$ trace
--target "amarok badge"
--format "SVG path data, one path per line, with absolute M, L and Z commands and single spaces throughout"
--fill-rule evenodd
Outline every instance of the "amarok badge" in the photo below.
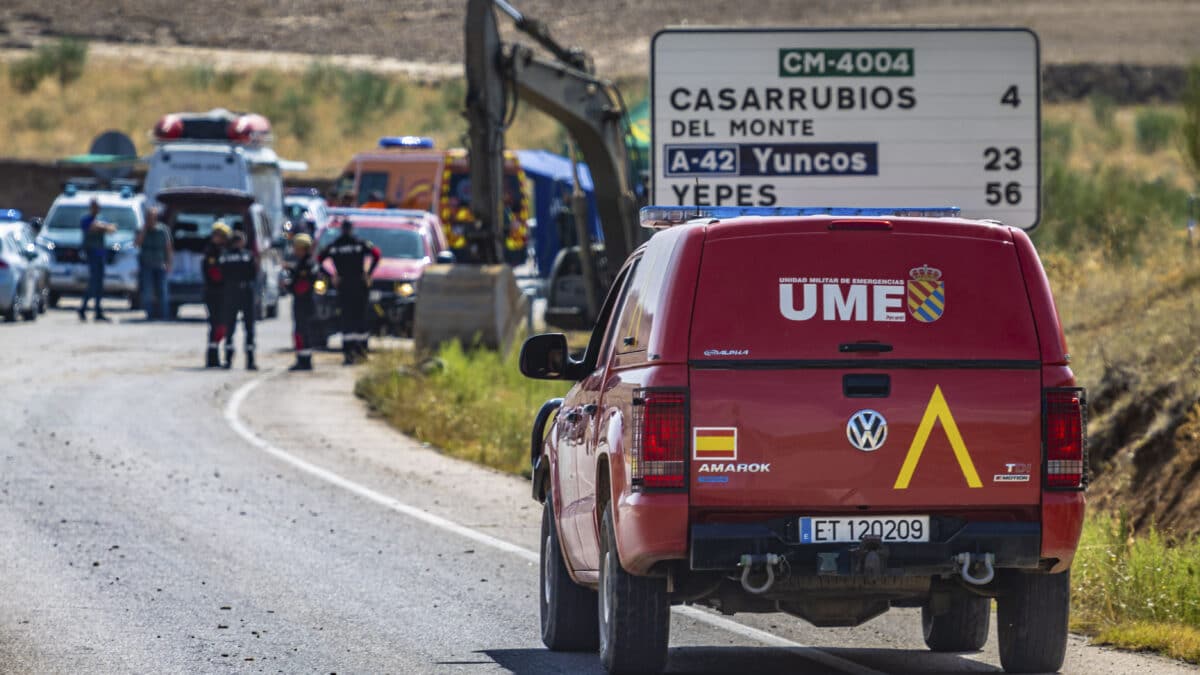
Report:
M 909 314 L 919 322 L 930 323 L 940 319 L 945 309 L 945 289 L 941 270 L 925 265 L 913 268 L 909 270 L 910 279 L 907 283 L 907 301 Z

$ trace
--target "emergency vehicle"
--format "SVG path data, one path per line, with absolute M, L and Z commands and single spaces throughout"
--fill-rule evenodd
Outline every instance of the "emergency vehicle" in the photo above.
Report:
M 354 207 L 411 209 L 428 211 L 439 216 L 451 249 L 461 261 L 472 260 L 469 239 L 476 223 L 471 204 L 468 153 L 462 149 L 438 150 L 431 138 L 410 136 L 380 138 L 377 150 L 356 154 L 345 168 L 335 187 L 337 206 Z M 514 153 L 505 152 L 506 257 L 511 265 L 526 262 L 531 202 L 530 189 L 519 160 Z
M 172 113 L 161 118 L 154 127 L 155 150 L 149 158 L 144 187 L 145 197 L 153 203 L 161 189 L 190 187 L 206 187 L 241 191 L 252 195 L 262 210 L 273 237 L 281 236 L 284 219 L 282 171 L 305 171 L 306 163 L 280 159 L 270 145 L 272 139 L 270 122 L 263 116 L 251 113 L 234 113 L 219 108 L 206 113 Z
M 895 607 L 920 607 L 924 639 L 932 651 L 977 651 L 986 641 L 995 598 L 1000 659 L 1007 672 L 1055 671 L 1063 662 L 1067 638 L 1070 569 L 1082 526 L 1086 477 L 1085 394 L 1075 385 L 1063 332 L 1041 262 L 1025 231 L 996 222 L 958 218 L 954 209 L 649 208 L 642 210 L 643 224 L 661 229 L 619 271 L 582 358 L 572 358 L 563 334 L 535 335 L 524 344 L 519 365 L 526 376 L 575 382 L 565 398 L 547 402 L 535 420 L 532 442 L 533 493 L 543 506 L 540 599 L 543 641 L 554 650 L 597 650 L 609 672 L 659 671 L 666 665 L 671 605 L 695 602 L 726 614 L 784 612 L 821 626 L 856 626 Z
M 369 325 L 373 333 L 411 336 L 419 289 L 425 268 L 436 262 L 448 262 L 452 260 L 442 227 L 436 216 L 426 211 L 387 209 L 331 208 L 331 223 L 317 234 L 315 251 L 319 253 L 341 236 L 341 222 L 348 219 L 353 223 L 355 235 L 370 241 L 380 249 L 381 260 L 373 275 L 368 296 Z M 335 272 L 333 259 L 325 260 L 322 270 L 323 277 L 315 283 L 315 316 L 311 330 L 317 345 L 325 346 L 332 335 L 340 331 L 340 312 L 336 287 L 330 281 Z

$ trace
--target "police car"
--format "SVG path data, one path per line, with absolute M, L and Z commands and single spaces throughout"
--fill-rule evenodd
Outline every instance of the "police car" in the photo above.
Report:
M 598 650 L 609 672 L 660 671 L 666 664 L 671 605 L 696 602 L 727 614 L 784 612 L 819 626 L 856 626 L 895 607 L 920 607 L 924 639 L 932 651 L 973 651 L 986 642 L 995 598 L 1000 659 L 1007 672 L 1055 671 L 1063 662 L 1067 637 L 1070 571 L 1083 520 L 1086 457 L 1084 392 L 1076 386 L 1047 278 L 1029 237 L 1019 228 L 957 217 L 954 209 L 761 209 L 644 208 L 643 223 L 660 229 L 620 269 L 582 359 L 571 358 L 563 334 L 537 335 L 524 344 L 520 366 L 526 376 L 575 382 L 565 398 L 548 402 L 535 421 L 532 438 L 534 497 L 543 503 L 541 616 L 543 641 L 553 650 Z
M 137 233 L 143 226 L 146 201 L 143 195 L 136 193 L 136 183 L 115 180 L 108 188 L 93 180 L 75 179 L 66 183 L 63 191 L 55 200 L 48 211 L 39 237 L 51 254 L 49 303 L 53 308 L 63 296 L 82 296 L 88 285 L 86 253 L 82 248 L 83 233 L 80 227 L 81 220 L 89 211 L 90 203 L 94 200 L 100 203 L 100 219 L 115 225 L 118 231 L 106 236 L 107 247 L 104 286 L 104 295 L 127 298 L 135 310 L 140 303 L 138 288 L 138 251 L 134 242 Z

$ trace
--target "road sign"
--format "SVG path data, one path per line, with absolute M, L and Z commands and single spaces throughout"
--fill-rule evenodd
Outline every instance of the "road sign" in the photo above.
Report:
M 659 32 L 652 42 L 652 203 L 664 205 L 890 207 L 943 205 L 960 207 L 965 217 L 995 219 L 1031 230 L 1040 218 L 1040 71 L 1038 37 L 1027 29 L 986 29 L 764 30 L 680 28 Z

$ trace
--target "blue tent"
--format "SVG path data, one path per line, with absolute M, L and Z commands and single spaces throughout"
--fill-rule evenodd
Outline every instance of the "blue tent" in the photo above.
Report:
M 544 150 L 517 150 L 516 154 L 523 170 L 532 184 L 533 194 L 533 214 L 537 221 L 537 227 L 533 237 L 538 273 L 541 278 L 548 278 L 555 258 L 562 247 L 564 230 L 573 242 L 574 224 L 573 218 L 567 217 L 574 180 L 574 174 L 571 161 L 567 158 Z M 588 223 L 593 241 L 600 242 L 603 238 L 595 201 L 594 190 L 588 166 L 581 164 L 579 168 L 581 186 L 586 195 L 588 206 Z

